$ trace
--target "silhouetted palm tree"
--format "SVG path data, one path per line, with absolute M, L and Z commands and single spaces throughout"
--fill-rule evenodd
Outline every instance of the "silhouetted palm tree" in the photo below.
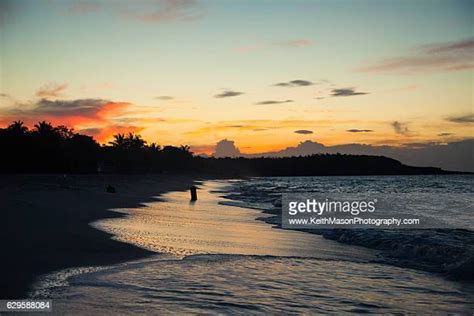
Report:
M 35 129 L 35 130 L 39 135 L 44 136 L 50 135 L 54 134 L 55 129 L 54 128 L 51 124 L 51 123 L 44 121 L 42 121 L 34 125 Z
M 152 151 L 159 151 L 161 150 L 161 146 L 156 144 L 157 143 L 153 142 L 148 146 L 148 150 L 149 149 Z
M 117 148 L 125 148 L 126 143 L 125 136 L 124 134 L 118 133 L 120 134 L 113 135 L 114 139 L 113 141 L 109 142 L 110 145 Z
M 190 146 L 186 145 L 181 145 L 180 148 L 183 152 L 188 153 L 190 153 Z
M 69 128 L 63 125 L 61 125 L 54 128 L 54 131 L 59 134 L 59 136 L 63 139 L 71 139 L 75 134 L 73 129 L 69 129 Z
M 132 133 L 129 133 L 128 138 L 127 136 L 128 145 L 130 149 L 142 149 L 145 147 L 146 143 L 146 141 L 142 139 L 143 138 L 139 135 L 136 135 Z
M 146 141 L 139 135 L 138 135 L 131 133 L 125 136 L 125 134 L 119 134 L 121 133 L 114 135 L 114 140 L 108 143 L 114 147 L 124 149 L 131 149 L 138 150 L 146 148 Z
M 25 126 L 23 121 L 19 120 L 17 121 L 15 121 L 7 127 L 8 131 L 9 131 L 16 135 L 24 135 L 28 131 L 28 127 Z

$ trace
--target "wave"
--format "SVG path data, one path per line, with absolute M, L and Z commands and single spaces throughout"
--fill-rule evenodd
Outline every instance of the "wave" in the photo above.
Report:
M 449 282 L 428 273 L 392 267 L 383 264 L 364 262 L 346 262 L 338 260 L 324 261 L 312 258 L 270 256 L 202 254 L 173 260 L 152 260 L 141 263 L 131 263 L 105 270 L 68 277 L 68 286 L 54 289 L 48 297 L 54 300 L 55 313 L 94 314 L 141 314 L 151 310 L 161 314 L 263 314 L 286 314 L 373 313 L 377 314 L 466 313 L 473 310 L 472 289 L 460 287 L 457 283 Z
M 466 229 L 405 229 L 401 230 L 367 229 L 309 229 L 300 231 L 321 235 L 327 239 L 350 245 L 359 246 L 379 251 L 378 256 L 380 262 L 386 264 L 432 272 L 441 273 L 453 279 L 474 280 L 474 232 Z M 384 180 L 386 185 L 396 191 L 397 185 L 405 191 L 411 186 L 414 190 L 436 193 L 439 187 L 443 187 L 443 193 L 449 193 L 450 185 L 449 180 L 441 180 L 437 178 L 423 178 L 417 189 L 416 183 L 412 177 L 407 177 L 410 183 L 404 183 L 399 176 L 396 182 L 391 179 L 380 180 L 372 178 L 358 179 L 351 177 L 350 181 L 343 182 L 340 178 L 334 180 L 324 179 L 323 185 L 315 178 L 289 178 L 260 178 L 247 181 L 235 182 L 227 187 L 227 192 L 224 197 L 228 200 L 222 204 L 258 209 L 267 215 L 258 218 L 281 229 L 281 194 L 291 192 L 323 192 L 321 187 L 329 187 L 340 192 L 340 186 L 347 186 L 349 191 L 354 192 L 353 185 L 355 182 L 361 191 L 375 190 L 374 185 L 380 192 L 384 187 Z M 456 187 L 452 190 L 466 192 L 472 190 L 472 179 L 455 178 Z M 460 185 L 461 181 L 466 181 L 464 186 Z M 447 182 L 440 186 L 439 181 Z
M 444 273 L 454 278 L 460 278 L 474 280 L 474 250 L 472 246 L 474 243 L 474 235 L 471 231 L 459 230 L 378 230 L 366 229 L 362 230 L 348 229 L 332 229 L 334 230 L 312 231 L 310 232 L 320 234 L 325 238 L 348 244 L 361 246 L 381 251 L 380 256 L 382 262 L 392 264 L 403 267 L 408 267 L 433 272 Z

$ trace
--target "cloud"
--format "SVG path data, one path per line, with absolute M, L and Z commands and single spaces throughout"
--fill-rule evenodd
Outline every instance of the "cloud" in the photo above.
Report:
M 162 100 L 172 100 L 175 98 L 171 96 L 157 96 L 159 97 L 155 97 L 155 99 Z
M 474 123 L 474 114 L 464 114 L 466 115 L 452 116 L 448 117 L 446 120 L 450 122 L 463 124 L 470 123 Z
M 224 139 L 223 139 L 216 144 L 215 149 L 214 156 L 218 158 L 227 157 L 237 157 L 241 156 L 240 150 L 235 146 L 235 142 L 230 140 Z
M 232 97 L 244 94 L 243 92 L 231 91 L 232 90 L 227 90 L 223 92 L 214 96 L 216 98 L 221 98 Z
M 474 52 L 474 39 L 466 39 L 461 41 L 426 45 L 418 47 L 415 52 L 407 55 L 383 60 L 368 66 L 356 69 L 356 71 L 365 72 L 392 73 L 397 73 L 410 74 L 424 72 L 446 72 L 468 70 L 474 68 L 474 62 L 473 58 Z
M 5 98 L 10 98 L 10 95 L 5 93 L 0 93 L 0 97 Z
M 406 123 L 402 123 L 398 121 L 393 121 L 395 122 L 390 123 L 391 125 L 394 129 L 395 133 L 403 135 L 405 135 L 409 133 L 409 131 L 408 127 Z
M 54 124 L 68 125 L 74 127 L 81 125 L 100 124 L 102 125 L 108 123 L 111 119 L 120 115 L 131 104 L 126 102 L 116 102 L 108 100 L 98 99 L 55 100 L 42 98 L 34 103 L 18 104 L 12 108 L 2 109 L 0 113 L 2 118 L 2 122 L 20 119 L 24 121 L 27 125 L 31 125 L 40 120 L 47 120 Z
M 96 128 L 90 128 L 80 129 L 78 132 L 82 134 L 85 134 L 91 136 L 98 136 L 96 135 L 100 134 L 103 129 L 98 127 Z
M 202 8 L 196 0 L 157 0 L 135 1 L 105 1 L 83 0 L 77 0 L 68 7 L 67 12 L 76 15 L 93 13 L 103 9 L 115 14 L 131 20 L 152 23 L 172 22 L 181 21 L 191 21 L 201 19 L 204 15 Z
M 308 46 L 313 44 L 313 42 L 312 40 L 304 39 L 293 39 L 295 40 L 290 40 L 277 43 L 275 43 L 279 46 L 294 48 L 296 48 Z
M 279 104 L 290 103 L 294 101 L 292 100 L 283 100 L 279 101 L 271 100 L 266 100 L 268 101 L 263 101 L 255 103 L 258 105 L 264 105 Z
M 47 115 L 55 117 L 73 116 L 88 117 L 95 117 L 103 115 L 105 111 L 109 111 L 113 109 L 122 108 L 129 104 L 128 103 L 118 102 L 113 102 L 108 100 L 96 99 L 59 100 L 49 100 L 43 98 L 36 103 L 35 107 L 31 112 L 37 115 Z
M 454 134 L 452 133 L 448 133 L 444 132 L 446 133 L 440 133 L 436 136 L 444 137 L 445 136 L 450 136 Z
M 200 7 L 196 1 L 192 0 L 150 0 L 143 3 L 143 10 L 138 13 L 135 6 L 132 10 L 129 6 L 123 10 L 122 10 L 125 16 L 135 20 L 154 23 L 181 21 L 190 21 L 199 19 L 203 17 L 203 14 Z
M 276 47 L 287 48 L 300 48 L 312 45 L 314 41 L 306 39 L 294 39 L 290 40 L 276 42 L 271 42 L 259 41 L 252 44 L 243 45 L 233 48 L 234 51 L 240 53 L 246 53 L 258 51 L 268 49 L 272 49 L 273 51 Z
M 100 4 L 94 1 L 80 0 L 78 0 L 71 4 L 72 5 L 68 8 L 68 12 L 72 14 L 86 14 L 96 12 L 100 10 Z
M 233 141 L 223 140 L 228 142 L 223 149 L 229 149 L 222 152 L 225 156 L 237 157 L 239 156 L 251 158 L 254 157 L 281 157 L 304 156 L 325 153 L 334 154 L 338 153 L 342 154 L 369 155 L 384 156 L 399 160 L 403 163 L 414 166 L 439 167 L 448 170 L 474 172 L 474 167 L 472 163 L 472 152 L 474 148 L 474 139 L 464 139 L 466 140 L 446 143 L 435 143 L 431 142 L 423 143 L 412 143 L 405 146 L 381 146 L 357 144 L 344 144 L 332 146 L 326 146 L 320 143 L 314 141 L 308 140 L 301 142 L 296 147 L 288 147 L 279 151 L 263 152 L 251 154 L 241 153 L 239 149 L 235 145 Z
M 301 129 L 303 130 L 298 130 L 294 131 L 294 133 L 306 135 L 307 134 L 313 134 L 313 131 L 309 130 L 307 130 Z
M 365 95 L 369 93 L 365 92 L 356 92 L 354 88 L 341 88 L 339 89 L 334 89 L 330 91 L 332 92 L 331 96 L 336 97 L 346 97 L 350 96 Z
M 443 53 L 457 51 L 463 51 L 467 49 L 467 50 L 472 51 L 473 48 L 474 50 L 474 38 L 470 39 L 468 39 L 461 41 L 456 42 L 435 44 L 427 45 L 424 47 L 426 52 L 431 53 Z
M 294 80 L 287 82 L 283 82 L 275 84 L 274 85 L 274 86 L 287 87 L 294 87 L 309 86 L 314 84 L 313 82 L 306 80 Z
M 67 88 L 68 84 L 60 84 L 50 83 L 48 84 L 43 86 L 36 92 L 36 96 L 44 98 L 51 97 L 55 98 L 61 96 L 63 91 Z
M 367 129 L 351 129 L 347 130 L 347 132 L 356 133 L 364 133 L 373 132 L 373 130 Z

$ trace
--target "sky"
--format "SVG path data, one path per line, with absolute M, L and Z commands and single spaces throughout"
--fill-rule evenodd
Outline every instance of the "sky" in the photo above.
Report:
M 71 126 L 76 131 L 93 136 L 101 143 L 107 143 L 116 132 L 137 132 L 148 141 L 164 145 L 190 145 L 195 153 L 212 153 L 216 143 L 224 139 L 232 140 L 243 153 L 275 151 L 309 140 L 328 145 L 357 144 L 403 146 L 461 141 L 473 138 L 474 1 L 423 1 L 423 0 L 239 1 L 148 0 L 144 1 L 2 0 L 0 4 L 0 126 L 6 126 L 14 120 L 21 119 L 30 127 L 40 120 Z

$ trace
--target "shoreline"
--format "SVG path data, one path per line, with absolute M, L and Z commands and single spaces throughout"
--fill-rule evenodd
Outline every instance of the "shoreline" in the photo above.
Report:
M 393 266 L 428 272 L 441 276 L 452 281 L 468 282 L 472 284 L 474 277 L 472 269 L 474 250 L 472 246 L 474 236 L 471 230 L 461 228 L 429 229 L 387 230 L 382 228 L 378 229 L 355 229 L 333 228 L 327 229 L 323 228 L 315 229 L 310 228 L 304 229 L 295 229 L 295 231 L 318 235 L 328 240 L 351 246 L 356 246 L 377 251 L 379 256 L 377 262 Z M 253 201 L 251 195 L 258 191 L 261 196 L 267 193 L 265 189 L 265 184 L 257 185 L 260 190 L 250 184 L 243 190 L 237 186 L 232 190 L 225 192 L 224 197 L 228 202 L 224 204 L 258 210 L 263 214 L 257 219 L 277 229 L 285 229 L 281 227 L 281 202 L 271 201 L 265 201 L 266 206 L 260 205 L 252 205 Z M 457 175 L 465 177 L 471 177 L 471 175 Z M 427 177 L 439 178 L 439 175 Z M 379 176 L 371 176 L 375 178 Z
M 36 279 L 40 276 L 62 269 L 94 265 L 100 266 L 114 264 L 146 257 L 157 253 L 112 239 L 113 235 L 90 226 L 91 221 L 128 216 L 112 209 L 139 207 L 144 203 L 158 200 L 157 196 L 170 191 L 185 191 L 196 181 L 192 176 L 168 175 L 68 175 L 64 181 L 60 175 L 0 175 L 0 198 L 2 202 L 1 214 L 4 219 L 0 224 L 0 244 L 4 255 L 0 265 L 0 277 L 2 281 L 0 292 L 0 299 L 24 299 Z M 118 192 L 108 194 L 105 188 L 111 184 Z
M 256 219 L 260 214 L 257 210 L 222 204 L 221 191 L 228 181 L 205 181 L 200 186 L 198 203 L 189 203 L 189 192 L 169 192 L 162 196 L 159 203 L 147 203 L 146 207 L 123 209 L 130 215 L 124 218 L 101 221 L 100 228 L 114 235 L 116 239 L 162 254 L 170 254 L 168 258 L 161 256 L 130 262 L 99 271 L 83 271 L 71 276 L 63 274 L 49 280 L 40 289 L 38 298 L 50 298 L 54 300 L 56 313 L 98 314 L 105 313 L 145 313 L 148 309 L 164 313 L 243 313 L 257 311 L 261 313 L 296 312 L 332 312 L 337 305 L 339 310 L 378 313 L 426 312 L 429 303 L 428 311 L 463 312 L 471 310 L 472 303 L 469 299 L 473 289 L 470 284 L 453 282 L 433 273 L 389 265 L 377 261 L 376 252 L 362 247 L 341 244 L 318 235 L 276 228 Z M 355 294 L 350 300 L 346 297 L 348 287 Z M 393 292 L 399 301 L 409 305 L 401 305 L 393 301 Z M 252 297 L 246 293 L 258 293 Z M 66 279 L 66 283 L 56 282 Z M 292 299 L 288 301 L 288 292 Z

